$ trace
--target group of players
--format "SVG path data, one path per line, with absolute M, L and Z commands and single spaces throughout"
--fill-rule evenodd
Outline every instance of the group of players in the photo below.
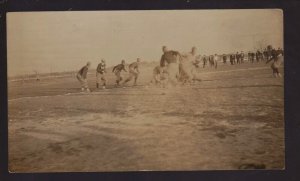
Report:
M 179 53 L 178 51 L 170 50 L 164 45 L 162 48 L 163 53 L 161 57 L 160 64 L 153 69 L 153 78 L 150 83 L 153 84 L 166 86 L 170 85 L 175 86 L 179 83 L 185 84 L 188 83 L 192 83 L 196 81 L 201 81 L 197 69 L 199 66 L 200 62 L 203 62 L 203 69 L 208 62 L 211 66 L 216 68 L 221 58 L 226 65 L 228 57 L 231 65 L 244 63 L 245 57 L 244 53 L 229 54 L 204 56 L 197 55 L 197 51 L 196 47 L 192 47 L 191 51 L 187 53 Z M 113 67 L 112 71 L 116 77 L 116 82 L 115 86 L 125 86 L 126 83 L 134 79 L 134 85 L 136 85 L 139 74 L 139 66 L 142 59 L 138 58 L 134 63 L 130 63 L 127 71 L 125 60 L 122 60 L 121 63 Z M 266 64 L 273 60 L 271 67 L 272 68 L 274 77 L 280 77 L 279 67 L 282 63 L 283 49 L 274 50 L 272 46 L 268 46 L 263 53 L 257 51 L 255 54 L 249 51 L 247 60 L 252 63 L 256 60 L 257 62 L 266 60 Z M 106 64 L 103 58 L 98 65 L 96 71 L 96 89 L 100 88 L 105 89 L 107 84 L 106 75 Z M 87 74 L 91 64 L 89 62 L 79 70 L 76 76 L 81 85 L 81 90 L 83 91 L 90 92 L 87 80 Z M 129 72 L 129 76 L 122 82 L 123 79 L 121 75 L 121 71 Z
M 106 63 L 104 59 L 102 59 L 100 63 L 98 65 L 96 71 L 96 87 L 98 90 L 101 86 L 102 83 L 102 89 L 105 89 L 107 84 L 106 75 L 107 71 L 106 70 Z M 88 69 L 90 68 L 91 64 L 90 62 L 86 62 L 88 63 L 80 69 L 76 75 L 77 78 L 81 85 L 81 90 L 83 91 L 90 92 L 90 90 L 88 84 L 87 77 Z M 129 71 L 129 76 L 123 83 L 123 85 L 130 81 L 134 78 L 134 85 L 136 85 L 139 72 L 139 71 L 138 67 L 140 62 L 140 58 L 137 58 L 137 61 L 132 63 L 128 65 Z M 123 80 L 121 73 L 123 71 L 128 72 L 125 65 L 125 60 L 122 60 L 120 64 L 114 66 L 112 72 L 115 74 L 116 78 L 116 86 L 119 86 L 121 81 Z

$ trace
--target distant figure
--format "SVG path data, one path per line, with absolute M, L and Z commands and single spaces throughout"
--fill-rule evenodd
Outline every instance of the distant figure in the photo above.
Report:
M 230 57 L 230 61 L 231 65 L 234 65 L 234 55 L 232 54 L 231 53 L 229 59 Z
M 263 52 L 263 60 L 265 61 L 269 59 L 267 49 L 265 48 Z
M 244 63 L 244 55 L 245 57 L 243 50 L 240 55 L 240 63 Z
M 283 61 L 283 57 L 282 52 L 278 51 L 274 49 L 271 48 L 273 47 L 268 47 L 270 54 L 271 55 L 269 60 L 267 60 L 266 64 L 273 60 L 273 63 L 271 64 L 271 68 L 273 71 L 273 75 L 276 79 L 276 77 L 281 77 L 281 75 L 279 71 L 279 68 Z
M 96 76 L 97 80 L 96 87 L 99 88 L 101 83 L 102 81 L 103 83 L 103 87 L 101 88 L 105 89 L 106 87 L 106 80 L 105 76 L 106 72 L 106 66 L 104 58 L 103 60 L 102 58 L 101 63 L 98 64 L 96 72 Z
M 35 72 L 36 80 L 36 81 L 40 81 L 39 75 L 38 71 L 33 71 Z
M 115 73 L 116 77 L 117 77 L 116 82 L 116 86 L 117 86 L 121 85 L 119 84 L 122 80 L 121 73 L 122 70 L 126 72 L 128 71 L 125 69 L 125 60 L 123 60 L 122 59 L 121 64 L 119 64 L 114 67 L 113 68 L 112 72 Z
M 137 58 L 137 61 L 130 64 L 129 67 L 129 77 L 125 80 L 123 84 L 125 84 L 133 79 L 131 78 L 134 78 L 134 85 L 137 85 L 137 79 L 140 72 L 139 71 L 140 58 Z
M 77 74 L 77 76 L 76 76 L 81 85 L 81 90 L 84 91 L 86 90 L 86 92 L 90 92 L 90 90 L 88 86 L 87 77 L 88 70 L 90 66 L 90 62 L 86 62 L 88 63 L 80 69 Z
M 204 56 L 203 54 L 202 62 L 203 60 L 203 67 L 204 69 L 207 63 L 208 59 L 205 54 Z
M 227 55 L 223 54 L 222 56 L 223 62 L 223 64 L 226 64 L 227 62 Z
M 256 62 L 258 63 L 260 60 L 260 53 L 258 49 L 255 55 L 256 57 Z
M 240 56 L 239 52 L 236 52 L 236 63 L 239 64 L 240 64 Z
M 234 54 L 232 54 L 233 60 L 233 64 L 236 64 L 236 55 Z
M 254 63 L 254 59 L 255 55 L 253 52 L 249 52 L 248 54 L 248 58 L 249 62 Z
M 253 64 L 256 56 L 256 53 L 252 52 L 251 54 L 252 58 L 252 62 Z
M 259 52 L 259 57 L 260 61 L 263 61 L 263 54 L 260 50 Z
M 210 65 L 211 68 L 215 66 L 214 57 L 214 55 L 210 55 L 208 58 Z
M 247 57 L 249 58 L 247 58 L 248 62 L 251 62 L 251 52 L 249 50 L 248 55 Z
M 215 69 L 217 69 L 217 68 L 219 57 L 216 53 L 213 57 L 214 65 Z
M 162 47 L 163 55 L 161 56 L 160 65 L 161 67 L 165 67 L 165 69 L 168 74 L 168 82 L 172 84 L 173 86 L 177 85 L 177 78 L 179 75 L 179 60 L 180 56 L 179 52 L 171 50 L 167 50 L 169 49 L 165 46 Z

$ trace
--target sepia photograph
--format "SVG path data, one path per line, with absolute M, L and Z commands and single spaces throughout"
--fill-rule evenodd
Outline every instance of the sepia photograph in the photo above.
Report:
M 10 173 L 75 172 L 174 171 L 231 170 L 285 170 L 284 72 L 283 10 L 279 9 L 249 9 L 211 10 L 143 10 L 103 11 L 71 11 L 7 12 L 7 63 L 8 113 L 8 165 Z

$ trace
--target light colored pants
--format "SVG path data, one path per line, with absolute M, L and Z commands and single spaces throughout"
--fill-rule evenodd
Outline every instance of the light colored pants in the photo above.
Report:
M 276 60 L 277 61 L 274 61 L 271 65 L 272 71 L 273 69 L 273 74 L 280 74 L 279 71 L 280 66 L 283 62 L 283 56 L 279 55 Z
M 180 80 L 191 80 L 193 78 L 192 69 L 192 65 L 188 62 L 181 62 L 179 65 L 179 70 Z
M 202 80 L 200 79 L 198 74 L 197 73 L 195 66 L 190 62 L 182 62 L 181 64 L 180 62 L 179 69 L 179 80 L 185 82 L 189 82 L 197 80 L 200 81 Z
M 177 82 L 177 78 L 179 75 L 179 64 L 177 63 L 169 63 L 167 66 L 166 71 L 168 75 L 168 82 L 172 84 L 172 85 L 176 85 L 178 81 Z
M 87 79 L 84 79 L 80 74 L 76 74 L 78 75 L 76 76 L 81 85 L 82 88 L 88 89 L 88 84 Z

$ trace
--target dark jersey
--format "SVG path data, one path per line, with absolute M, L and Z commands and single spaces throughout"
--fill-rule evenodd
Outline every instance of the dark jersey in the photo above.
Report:
M 85 79 L 87 76 L 88 68 L 89 67 L 85 66 L 81 68 L 78 73 L 81 77 Z
M 163 54 L 160 61 L 160 66 L 163 67 L 167 64 L 165 63 L 177 63 L 177 55 L 181 55 L 178 53 L 180 52 L 174 51 L 170 50 L 172 51 L 168 51 Z
M 105 63 L 99 63 L 97 67 L 97 72 L 103 74 L 105 71 L 106 66 Z
M 122 70 L 126 71 L 125 66 L 124 64 L 120 64 L 116 65 L 113 69 L 112 72 L 121 72 Z

